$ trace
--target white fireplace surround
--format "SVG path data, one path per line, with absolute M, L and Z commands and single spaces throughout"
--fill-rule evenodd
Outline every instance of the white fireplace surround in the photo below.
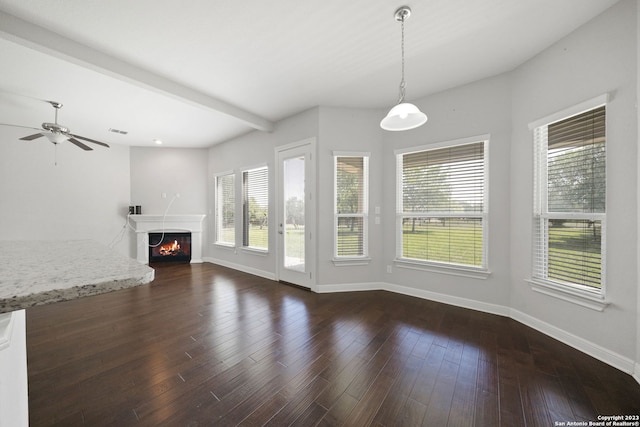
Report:
M 191 232 L 191 263 L 202 263 L 202 244 L 203 220 L 206 215 L 131 215 L 130 219 L 134 224 L 134 228 L 137 237 L 136 258 L 140 263 L 149 264 L 149 233 L 176 232 Z

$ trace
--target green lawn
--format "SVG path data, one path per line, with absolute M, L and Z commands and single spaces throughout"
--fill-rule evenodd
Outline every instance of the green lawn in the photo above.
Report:
M 406 258 L 460 264 L 474 266 L 482 266 L 482 231 L 480 220 L 467 220 L 450 218 L 448 219 L 427 221 L 419 218 L 414 225 L 413 219 L 405 219 L 403 226 L 403 251 L 402 256 Z

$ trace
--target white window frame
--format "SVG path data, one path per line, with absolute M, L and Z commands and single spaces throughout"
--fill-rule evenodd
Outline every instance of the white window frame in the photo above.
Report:
M 488 222 L 489 214 L 489 150 L 490 134 L 475 136 L 403 149 L 395 150 L 396 162 L 396 257 L 393 262 L 397 267 L 409 269 L 429 271 L 479 279 L 486 279 L 490 275 L 488 250 L 489 240 L 489 226 Z M 483 203 L 483 211 L 478 213 L 469 212 L 465 213 L 456 212 L 452 213 L 437 212 L 432 214 L 428 212 L 408 214 L 403 214 L 402 171 L 403 167 L 402 160 L 404 154 L 408 154 L 470 144 L 484 142 L 484 166 L 483 170 L 484 180 Z M 402 257 L 403 241 L 403 217 L 424 217 L 426 216 L 459 218 L 464 217 L 482 219 L 482 256 L 483 262 L 481 266 L 474 266 L 427 260 L 410 259 Z
M 242 199 L 240 203 L 243 206 L 242 211 L 242 221 L 241 226 L 242 230 L 241 234 L 242 240 L 241 244 L 242 250 L 249 252 L 261 254 L 267 254 L 269 251 L 269 221 L 267 218 L 267 247 L 265 248 L 250 246 L 244 244 L 246 238 L 245 234 L 247 217 L 246 219 L 244 206 L 247 196 L 245 189 L 245 174 L 249 172 L 265 169 L 267 174 L 267 212 L 269 209 L 269 169 L 267 164 L 263 164 L 261 165 L 244 169 L 240 172 L 242 191 Z
M 237 225 L 236 204 L 236 175 L 234 171 L 226 171 L 214 175 L 214 243 L 215 245 L 224 247 L 235 248 L 237 242 L 236 229 Z M 223 206 L 218 203 L 219 197 L 219 188 L 218 182 L 220 178 L 231 176 L 233 179 L 233 184 L 232 188 L 234 193 L 234 242 L 227 242 L 221 239 L 218 225 L 219 221 L 222 217 L 222 210 Z
M 539 140 L 545 136 L 540 133 L 546 132 L 548 126 L 554 123 L 586 112 L 607 105 L 609 98 L 608 94 L 604 94 L 537 120 L 529 124 L 529 128 L 532 133 L 534 152 L 534 193 L 533 216 L 534 226 L 532 232 L 532 274 L 528 281 L 534 291 L 602 312 L 609 304 L 605 299 L 606 295 L 606 208 L 604 213 L 560 213 L 548 212 L 547 205 L 547 151 L 541 149 Z M 601 285 L 600 289 L 582 285 L 559 282 L 546 278 L 544 273 L 536 274 L 540 271 L 546 271 L 546 265 L 537 265 L 537 258 L 546 259 L 548 246 L 544 240 L 536 235 L 536 224 L 540 230 L 545 228 L 542 224 L 551 219 L 597 220 L 601 222 Z M 608 163 L 605 178 L 608 182 Z M 608 140 L 605 144 L 605 150 L 608 150 Z M 540 250 L 542 254 L 539 258 L 537 254 Z M 539 247 L 535 248 L 538 241 Z
M 365 265 L 369 264 L 370 260 L 368 246 L 369 236 L 369 166 L 370 152 L 357 152 L 333 151 L 334 187 L 333 195 L 334 203 L 334 226 L 333 263 L 337 266 Z M 338 213 L 337 199 L 338 193 L 337 164 L 340 157 L 354 157 L 363 159 L 363 197 L 364 199 L 362 212 L 358 213 L 348 213 L 342 214 Z M 359 256 L 338 256 L 338 220 L 343 217 L 351 218 L 354 217 L 362 218 L 363 224 L 363 254 Z

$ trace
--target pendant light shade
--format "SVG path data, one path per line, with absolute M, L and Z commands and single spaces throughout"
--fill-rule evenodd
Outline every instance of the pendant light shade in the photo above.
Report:
M 427 120 L 426 114 L 422 112 L 413 104 L 404 102 L 406 85 L 404 76 L 405 72 L 404 45 L 404 21 L 411 15 L 411 9 L 407 6 L 402 6 L 396 10 L 394 16 L 396 20 L 401 22 L 402 26 L 401 48 L 402 62 L 402 78 L 400 84 L 400 94 L 398 104 L 392 108 L 384 119 L 380 123 L 381 128 L 388 131 L 402 131 L 416 128 L 424 124 Z
M 400 131 L 414 129 L 424 124 L 427 120 L 427 116 L 414 105 L 410 103 L 400 103 L 392 108 L 384 119 L 380 123 L 381 128 L 388 131 Z

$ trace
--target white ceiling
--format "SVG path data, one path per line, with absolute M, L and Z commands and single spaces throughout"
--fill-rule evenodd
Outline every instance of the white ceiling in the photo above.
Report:
M 0 0 L 0 122 L 37 127 L 44 121 L 53 122 L 53 108 L 41 100 L 54 100 L 64 104 L 58 119 L 74 133 L 113 144 L 152 146 L 154 139 L 161 139 L 167 147 L 207 147 L 256 129 L 267 131 L 278 120 L 318 105 L 386 109 L 397 101 L 400 76 L 400 24 L 392 17 L 397 8 L 407 3 L 414 11 L 405 25 L 407 100 L 412 99 L 511 70 L 614 4 L 618 0 L 276 0 L 186 0 Z M 109 128 L 127 130 L 127 136 L 108 132 Z M 20 128 L 18 136 L 30 131 Z

